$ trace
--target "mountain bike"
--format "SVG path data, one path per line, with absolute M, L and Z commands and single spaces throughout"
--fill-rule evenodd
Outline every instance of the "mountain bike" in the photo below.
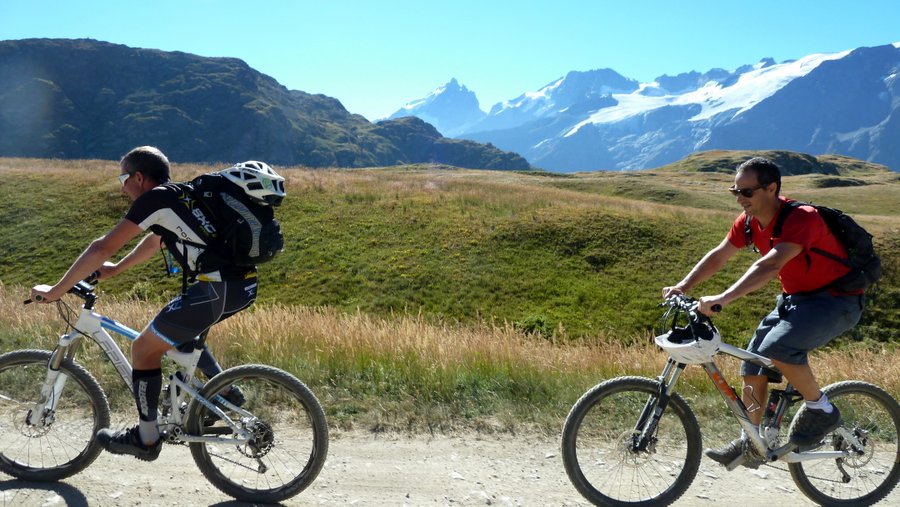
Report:
M 266 365 L 250 364 L 227 369 L 204 383 L 195 374 L 206 336 L 203 332 L 190 351 L 171 350 L 165 355 L 175 364 L 161 395 L 158 423 L 161 436 L 167 444 L 188 445 L 196 465 L 213 485 L 235 499 L 273 504 L 298 494 L 313 482 L 325 462 L 328 446 L 328 429 L 323 410 L 313 393 L 291 373 Z M 0 470 L 19 479 L 34 481 L 57 481 L 82 471 L 95 460 L 102 450 L 95 436 L 98 430 L 110 425 L 110 405 L 105 392 L 92 374 L 75 359 L 85 338 L 98 345 L 131 392 L 132 367 L 108 330 L 134 341 L 140 333 L 111 318 L 94 312 L 97 295 L 89 281 L 81 281 L 68 291 L 85 301 L 75 321 L 75 311 L 61 300 L 56 305 L 68 327 L 54 350 L 19 350 L 0 355 Z M 244 394 L 240 401 L 230 395 L 233 384 Z
M 829 506 L 872 505 L 887 496 L 900 480 L 900 407 L 895 399 L 880 387 L 857 380 L 838 382 L 822 389 L 842 415 L 842 425 L 810 449 L 798 449 L 796 445 L 782 440 L 781 426 L 798 403 L 788 434 L 805 409 L 802 396 L 788 383 L 784 389 L 771 389 L 766 405 L 751 403 L 751 410 L 765 410 L 759 427 L 750 422 L 747 407 L 716 366 L 714 355 L 724 354 L 778 371 L 769 359 L 724 343 L 710 319 L 696 310 L 697 301 L 679 294 L 666 300 L 665 323 L 671 319 L 671 329 L 654 340 L 670 356 L 661 374 L 655 379 L 631 376 L 608 379 L 589 390 L 573 405 L 563 427 L 561 449 L 567 475 L 577 490 L 592 503 L 603 506 L 636 506 L 665 505 L 674 502 L 687 490 L 698 472 L 701 456 L 701 429 L 691 407 L 674 389 L 686 366 L 696 364 L 703 368 L 750 441 L 744 448 L 744 465 L 752 468 L 778 461 L 786 464 L 797 487 L 814 502 Z

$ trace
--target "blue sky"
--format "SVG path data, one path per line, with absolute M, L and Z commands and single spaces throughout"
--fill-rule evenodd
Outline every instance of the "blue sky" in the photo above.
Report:
M 543 86 L 573 70 L 608 68 L 645 83 L 660 75 L 721 67 L 729 70 L 770 56 L 779 62 L 812 54 L 900 42 L 900 6 L 892 0 L 837 1 L 831 0 L 732 1 L 728 0 L 669 1 L 641 0 L 632 2 L 595 0 L 542 2 L 497 0 L 459 0 L 432 2 L 425 0 L 303 0 L 287 1 L 165 0 L 149 2 L 97 1 L 0 0 L 0 40 L 31 38 L 90 38 L 138 47 L 238 58 L 290 88 L 337 97 L 349 111 L 374 119 L 381 118 L 454 78 L 477 94 L 482 109 Z

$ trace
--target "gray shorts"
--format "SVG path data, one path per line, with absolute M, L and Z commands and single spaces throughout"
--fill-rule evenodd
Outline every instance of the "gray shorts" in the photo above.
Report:
M 811 295 L 782 295 L 777 297 L 775 309 L 762 320 L 748 346 L 747 350 L 768 358 L 791 364 L 803 365 L 808 363 L 808 352 L 826 344 L 836 337 L 854 327 L 860 319 L 864 306 L 864 297 L 860 295 L 833 296 L 825 290 Z M 750 363 L 744 362 L 741 368 L 741 375 L 766 375 L 774 382 L 781 382 L 781 374 Z
M 256 299 L 257 277 L 252 278 L 215 282 L 198 281 L 189 287 L 185 295 L 179 295 L 160 311 L 150 324 L 152 331 L 169 344 L 176 346 L 193 340 L 201 333 L 216 323 L 251 305 Z

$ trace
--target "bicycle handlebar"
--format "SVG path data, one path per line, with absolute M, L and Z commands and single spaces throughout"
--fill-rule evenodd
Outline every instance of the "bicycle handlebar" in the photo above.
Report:
M 99 271 L 95 271 L 83 280 L 77 283 L 66 292 L 73 294 L 86 301 L 90 298 L 94 296 L 94 285 L 97 281 L 99 276 Z M 25 305 L 35 302 L 42 302 L 46 299 L 38 294 L 34 299 L 30 298 L 26 299 L 23 303 Z
M 693 321 L 700 322 L 706 322 L 713 323 L 709 317 L 698 311 L 699 301 L 689 296 L 682 294 L 673 294 L 667 298 L 660 306 L 668 306 L 675 308 L 688 314 Z M 716 313 L 720 312 L 722 308 L 721 304 L 717 304 L 712 306 L 712 311 Z
M 686 312 L 696 312 L 699 302 L 695 299 L 683 294 L 673 294 L 667 298 L 663 304 L 667 304 L 670 306 L 676 307 Z M 711 310 L 715 313 L 719 313 L 722 309 L 722 304 L 716 304 L 711 307 Z

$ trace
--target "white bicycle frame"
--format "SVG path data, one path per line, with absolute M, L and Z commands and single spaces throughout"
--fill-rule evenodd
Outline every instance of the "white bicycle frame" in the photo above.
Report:
M 725 379 L 714 361 L 699 364 L 705 370 L 728 407 L 737 419 L 739 424 L 749 438 L 758 453 L 769 461 L 780 461 L 791 463 L 814 460 L 844 458 L 851 456 L 849 451 L 796 451 L 796 445 L 788 443 L 776 448 L 770 448 L 769 442 L 774 443 L 774 439 L 777 435 L 768 435 L 764 420 L 757 426 L 750 421 L 747 409 L 743 402 Z M 768 358 L 722 342 L 717 352 L 770 369 L 778 370 Z M 671 357 L 659 378 L 659 380 L 666 395 L 671 395 L 674 390 L 675 383 L 686 366 Z M 835 431 L 850 444 L 850 449 L 861 450 L 865 447 L 856 434 L 841 426 Z
M 239 424 L 232 420 L 218 407 L 210 401 L 200 396 L 198 390 L 204 386 L 194 375 L 202 352 L 202 348 L 196 348 L 191 352 L 181 352 L 173 348 L 164 354 L 181 367 L 182 376 L 169 375 L 169 398 L 172 409 L 169 415 L 159 421 L 160 432 L 171 435 L 175 440 L 183 442 L 232 443 L 241 443 L 249 440 L 251 433 L 244 429 L 247 424 Z M 60 336 L 59 343 L 50 360 L 45 380 L 41 388 L 41 396 L 28 415 L 28 424 L 43 426 L 53 422 L 52 416 L 57 406 L 68 377 L 59 369 L 64 358 L 73 359 L 80 339 L 85 335 L 98 344 L 112 363 L 127 387 L 132 389 L 132 367 L 119 346 L 107 330 L 117 333 L 133 341 L 137 339 L 140 333 L 117 321 L 83 307 L 71 332 Z M 188 435 L 182 432 L 183 414 L 180 408 L 184 399 L 184 392 L 201 403 L 231 427 L 234 432 L 233 438 L 211 437 Z M 252 414 L 217 395 L 215 401 L 238 413 L 244 423 L 256 419 Z

